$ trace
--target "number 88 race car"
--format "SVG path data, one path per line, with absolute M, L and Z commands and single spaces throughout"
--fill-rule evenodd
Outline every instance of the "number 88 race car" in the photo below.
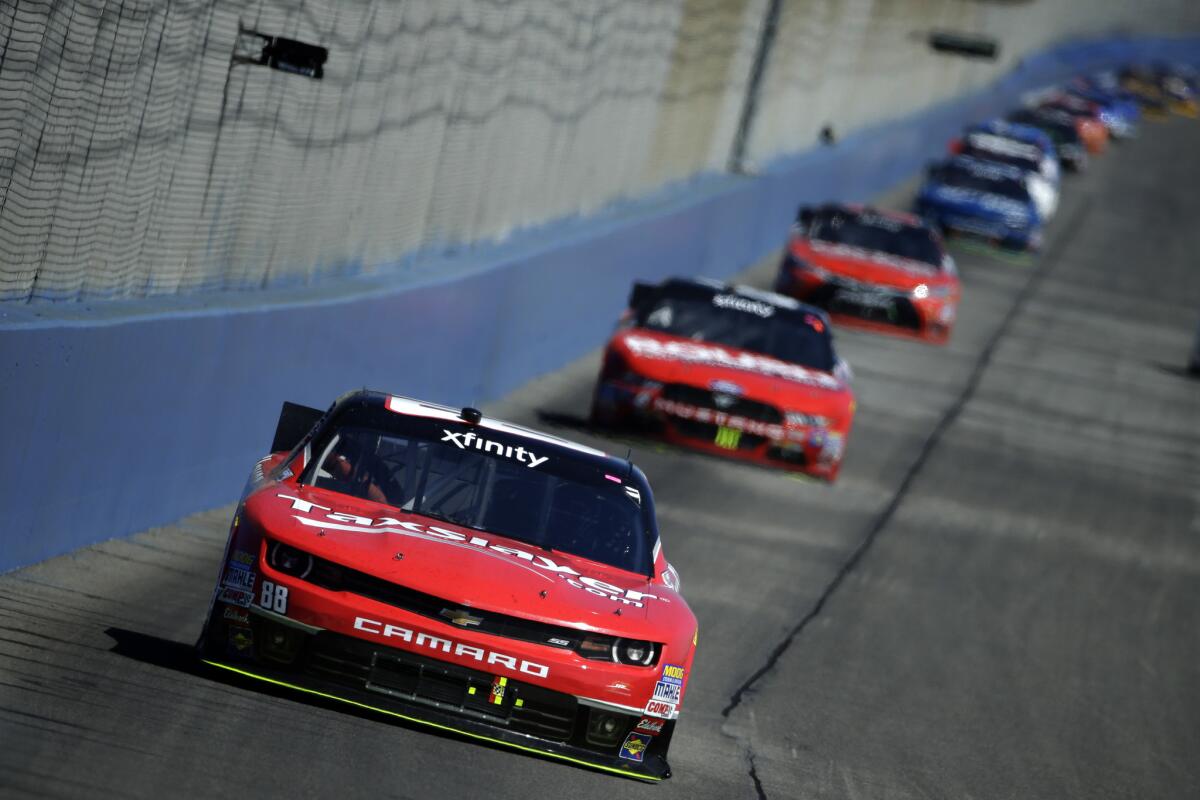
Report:
M 678 591 L 678 575 L 662 554 L 649 484 L 634 464 L 561 439 L 486 418 L 474 409 L 457 410 L 365 390 L 341 397 L 327 413 L 285 403 L 271 454 L 257 465 L 239 505 L 198 649 L 207 665 L 477 738 L 649 781 L 670 777 L 667 753 L 686 690 L 697 641 L 697 621 Z

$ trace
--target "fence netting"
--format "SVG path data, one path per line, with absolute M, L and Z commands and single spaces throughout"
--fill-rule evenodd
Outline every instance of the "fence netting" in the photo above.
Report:
M 306 284 L 329 276 L 407 269 L 419 256 L 504 238 L 514 230 L 577 215 L 728 165 L 769 0 L 0 0 L 0 300 L 97 299 Z M 987 3 L 952 0 L 783 0 L 748 143 L 751 164 L 810 146 L 824 123 L 848 130 L 953 96 L 993 77 L 1011 61 L 982 65 L 932 59 L 913 33 L 937 25 L 1000 27 L 1008 54 L 1044 44 L 1054 37 L 1152 18 L 1165 29 L 1198 22 L 1190 0 L 1149 0 L 1135 4 L 1057 0 Z M 258 33 L 318 44 L 330 51 L 320 80 L 248 63 Z

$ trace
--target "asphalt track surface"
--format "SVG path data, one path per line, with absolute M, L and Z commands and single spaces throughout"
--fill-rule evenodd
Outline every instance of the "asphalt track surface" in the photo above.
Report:
M 1200 385 L 1181 373 L 1200 306 L 1200 122 L 1172 119 L 1097 161 L 1089 174 L 1070 179 L 1044 255 L 1028 261 L 959 249 L 965 292 L 959 327 L 946 349 L 849 331 L 838 334 L 841 350 L 855 368 L 860 407 L 841 481 L 832 486 L 641 442 L 632 444 L 656 491 L 666 549 L 700 622 L 700 648 L 671 757 L 675 778 L 652 786 L 214 678 L 197 670 L 189 654 L 212 586 L 231 511 L 221 509 L 0 577 L 0 791 L 6 796 L 159 796 L 441 798 L 783 797 L 890 798 L 1200 798 Z M 580 427 L 599 358 L 595 354 L 533 383 L 486 410 L 623 452 L 628 442 L 603 438 Z M 747 279 L 765 285 L 773 265 L 759 265 Z

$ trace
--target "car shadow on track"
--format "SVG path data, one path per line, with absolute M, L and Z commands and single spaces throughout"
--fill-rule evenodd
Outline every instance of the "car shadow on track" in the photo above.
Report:
M 470 739 L 451 731 L 445 731 L 364 708 L 360 708 L 335 700 L 307 694 L 208 666 L 200 660 L 194 645 L 117 627 L 108 627 L 104 633 L 116 642 L 110 651 L 138 662 L 204 680 L 210 683 L 240 689 L 265 698 L 269 697 L 300 705 L 318 708 L 376 724 L 384 724 L 418 734 L 470 747 L 478 747 L 502 753 L 507 757 L 525 757 L 551 765 L 592 772 L 587 765 L 566 763 L 536 754 L 481 740 Z

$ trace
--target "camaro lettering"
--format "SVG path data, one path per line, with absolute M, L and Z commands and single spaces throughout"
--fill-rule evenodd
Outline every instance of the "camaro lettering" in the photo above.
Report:
M 439 648 L 443 652 L 449 653 L 451 649 L 451 641 L 423 633 L 418 633 L 416 642 L 418 646 L 423 645 L 435 650 Z
M 443 429 L 443 434 L 442 442 L 451 442 L 460 449 L 475 449 L 514 459 L 530 468 L 535 468 L 548 460 L 546 456 L 538 457 L 531 451 L 527 450 L 522 446 L 515 447 L 495 441 L 484 439 L 476 435 L 473 431 L 461 432 L 453 432 Z
M 550 670 L 547 666 L 519 659 L 509 655 L 487 651 L 481 648 L 456 642 L 422 632 L 417 632 L 414 639 L 414 633 L 409 629 L 361 617 L 356 617 L 353 624 L 354 629 L 385 638 L 397 638 L 424 648 L 473 659 L 477 662 L 501 666 L 530 675 L 543 678 L 548 676 Z

